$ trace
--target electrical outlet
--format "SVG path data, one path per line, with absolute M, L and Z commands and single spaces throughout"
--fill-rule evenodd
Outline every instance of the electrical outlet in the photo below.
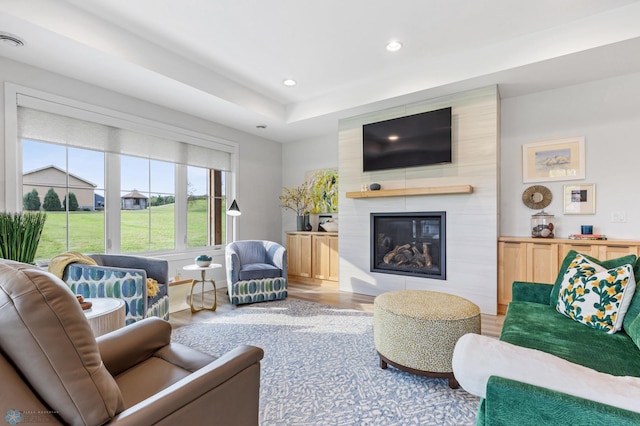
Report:
M 615 211 L 611 213 L 611 222 L 616 223 L 622 223 L 626 222 L 626 212 L 622 211 Z

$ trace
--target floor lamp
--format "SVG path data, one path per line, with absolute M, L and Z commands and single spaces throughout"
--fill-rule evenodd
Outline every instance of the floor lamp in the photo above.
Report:
M 228 212 L 226 212 L 228 216 L 232 216 L 232 240 L 235 241 L 236 236 L 235 221 L 235 217 L 241 215 L 241 212 L 235 199 L 234 199 L 231 205 L 227 211 Z

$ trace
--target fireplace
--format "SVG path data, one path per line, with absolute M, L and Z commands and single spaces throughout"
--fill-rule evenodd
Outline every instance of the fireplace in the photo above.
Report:
M 371 272 L 406 275 L 446 280 L 446 212 L 407 212 L 405 213 L 371 213 Z

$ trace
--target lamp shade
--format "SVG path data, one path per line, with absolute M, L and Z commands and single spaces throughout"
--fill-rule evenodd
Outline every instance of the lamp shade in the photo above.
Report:
M 233 216 L 237 216 L 241 215 L 241 212 L 235 199 L 232 203 L 231 205 L 227 211 L 227 215 Z

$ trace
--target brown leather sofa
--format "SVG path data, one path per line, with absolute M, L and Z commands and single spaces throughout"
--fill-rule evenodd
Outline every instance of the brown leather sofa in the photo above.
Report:
M 84 425 L 116 424 L 123 425 L 170 425 L 187 424 L 258 425 L 260 362 L 263 356 L 262 349 L 250 346 L 239 347 L 217 359 L 182 345 L 170 342 L 171 328 L 170 323 L 158 318 L 149 318 L 95 339 L 76 298 L 62 280 L 33 266 L 0 259 L 0 412 L 7 422 L 21 425 L 33 423 Z

